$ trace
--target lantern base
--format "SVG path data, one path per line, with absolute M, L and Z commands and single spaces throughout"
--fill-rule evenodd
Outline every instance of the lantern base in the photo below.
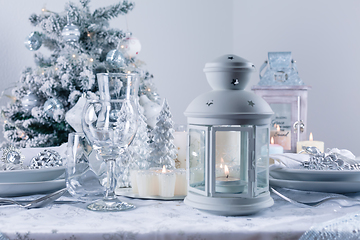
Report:
M 185 204 L 198 209 L 204 211 L 217 215 L 227 216 L 231 216 L 248 215 L 253 214 L 271 206 L 275 203 L 270 196 L 269 192 L 261 194 L 260 196 L 252 198 L 228 197 L 209 197 L 197 194 L 189 191 L 184 201 Z

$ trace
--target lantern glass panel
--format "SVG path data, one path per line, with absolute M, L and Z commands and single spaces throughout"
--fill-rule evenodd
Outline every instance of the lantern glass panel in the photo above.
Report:
M 240 194 L 247 194 L 248 190 L 248 169 L 249 147 L 249 131 L 223 131 L 215 131 L 215 193 Z
M 206 147 L 206 132 L 208 131 L 198 129 L 194 129 L 190 128 L 189 131 L 189 183 L 190 187 L 203 191 L 205 191 L 205 177 Z
M 268 191 L 269 187 L 268 183 L 269 183 L 268 177 L 269 175 L 268 171 L 269 151 L 269 129 L 267 126 L 263 127 L 256 126 L 256 146 L 255 150 L 256 168 L 256 177 L 255 192 L 254 190 L 255 196 L 256 196 L 264 192 Z
M 283 146 L 284 150 L 291 150 L 292 124 L 293 121 L 292 116 L 292 108 L 291 104 L 287 103 L 273 103 L 269 105 L 271 106 L 271 107 L 275 113 L 272 117 L 271 120 L 271 132 L 270 137 L 274 137 L 274 143 Z

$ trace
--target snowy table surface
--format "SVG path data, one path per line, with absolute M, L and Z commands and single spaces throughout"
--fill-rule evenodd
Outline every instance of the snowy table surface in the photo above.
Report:
M 331 220 L 360 213 L 360 205 L 349 206 L 347 202 L 332 201 L 315 208 L 302 208 L 292 205 L 276 196 L 272 195 L 275 202 L 273 206 L 254 215 L 233 217 L 217 216 L 202 212 L 186 205 L 181 201 L 166 201 L 134 199 L 123 197 L 119 199 L 132 203 L 138 207 L 134 210 L 122 212 L 94 212 L 86 209 L 86 205 L 82 203 L 72 204 L 58 204 L 50 205 L 44 208 L 27 210 L 16 206 L 0 206 L 0 240 L 15 239 L 23 240 L 34 239 L 59 239 L 63 240 L 98 239 L 129 239 L 133 240 L 148 239 L 181 239 L 194 240 L 217 239 L 297 239 L 310 229 Z M 282 193 L 294 198 L 313 199 L 320 198 L 322 194 L 287 190 L 282 189 Z M 71 199 L 67 196 L 62 196 L 60 200 Z M 360 199 L 360 193 L 351 196 Z

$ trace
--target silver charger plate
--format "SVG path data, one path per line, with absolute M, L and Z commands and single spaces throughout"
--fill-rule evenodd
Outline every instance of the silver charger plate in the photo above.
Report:
M 53 180 L 59 177 L 63 174 L 65 173 L 65 168 L 66 167 L 63 166 L 59 167 L 55 167 L 39 169 L 26 169 L 16 170 L 0 171 L 0 183 L 6 183 L 27 182 L 33 182 L 46 181 Z
M 287 188 L 299 190 L 310 191 L 322 192 L 333 193 L 347 193 L 360 192 L 360 181 L 301 181 L 293 180 L 277 179 L 270 177 L 269 182 L 271 186 Z
M 36 194 L 40 194 L 53 192 L 55 191 L 66 187 L 65 179 L 58 179 L 56 180 L 45 181 L 35 182 L 22 182 L 4 183 L 0 183 L 0 197 L 9 197 L 22 196 Z
M 360 171 L 356 170 L 312 170 L 302 169 L 280 168 L 278 169 L 270 169 L 269 173 L 273 178 L 285 180 L 311 181 L 360 181 Z
M 179 195 L 172 197 L 151 196 L 142 197 L 137 194 L 134 194 L 132 190 L 132 188 L 117 188 L 115 191 L 116 195 L 122 196 L 139 199 L 157 200 L 183 200 L 186 196 L 181 195 L 181 196 Z

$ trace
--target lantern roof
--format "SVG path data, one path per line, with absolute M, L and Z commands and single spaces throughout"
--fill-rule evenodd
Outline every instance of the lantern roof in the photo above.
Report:
M 220 57 L 211 62 L 206 64 L 204 71 L 208 81 L 213 90 L 197 97 L 190 103 L 185 112 L 185 116 L 189 118 L 189 122 L 197 124 L 258 124 L 267 123 L 273 114 L 273 111 L 267 102 L 259 96 L 251 92 L 243 90 L 250 79 L 251 75 L 255 68 L 253 64 L 242 58 L 232 54 L 228 54 Z

